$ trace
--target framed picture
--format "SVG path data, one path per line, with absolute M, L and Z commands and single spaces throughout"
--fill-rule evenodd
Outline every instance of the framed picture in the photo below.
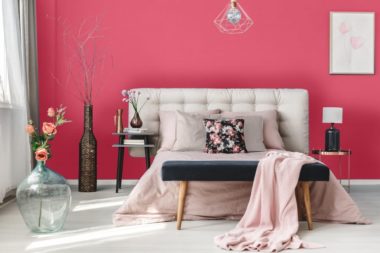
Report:
M 330 12 L 330 74 L 374 74 L 375 56 L 375 12 Z

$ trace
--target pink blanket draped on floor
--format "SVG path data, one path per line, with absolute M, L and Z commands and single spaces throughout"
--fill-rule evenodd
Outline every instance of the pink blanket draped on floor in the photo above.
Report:
M 157 154 L 151 167 L 141 178 L 124 203 L 114 214 L 113 221 L 115 225 L 130 225 L 168 221 L 174 221 L 176 213 L 178 194 L 178 182 L 163 182 L 161 179 L 161 168 L 164 161 L 172 160 L 259 160 L 265 157 L 268 152 L 257 152 L 242 154 L 209 154 L 201 152 L 174 152 L 167 151 Z M 252 182 L 189 182 L 184 213 L 184 220 L 217 219 L 240 219 L 246 210 L 252 188 Z M 369 223 L 361 214 L 357 206 L 336 179 L 331 172 L 329 182 L 316 182 L 311 184 L 311 202 L 313 213 L 313 221 L 320 220 L 344 223 Z
M 268 153 L 265 158 L 261 159 L 258 166 L 249 202 L 245 214 L 233 230 L 220 236 L 215 237 L 215 242 L 218 247 L 228 250 L 236 250 L 240 251 L 247 250 L 264 250 L 272 252 L 277 252 L 286 249 L 291 249 L 317 247 L 321 246 L 302 242 L 296 234 L 299 226 L 298 220 L 297 205 L 295 194 L 295 189 L 297 185 L 301 169 L 304 164 L 317 162 L 316 160 L 310 157 L 300 153 L 290 152 L 280 152 L 274 151 Z

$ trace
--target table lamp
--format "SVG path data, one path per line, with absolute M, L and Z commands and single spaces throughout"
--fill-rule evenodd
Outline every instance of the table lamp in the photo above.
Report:
M 323 110 L 323 123 L 330 123 L 331 125 L 325 132 L 325 150 L 328 151 L 339 151 L 340 149 L 340 133 L 338 129 L 334 127 L 334 124 L 343 122 L 343 108 L 337 107 L 324 107 Z

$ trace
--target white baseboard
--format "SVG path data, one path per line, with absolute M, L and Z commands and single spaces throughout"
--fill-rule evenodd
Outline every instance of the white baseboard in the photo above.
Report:
M 351 185 L 380 185 L 380 179 L 351 179 Z M 111 179 L 107 180 L 99 180 L 97 181 L 98 185 L 114 185 L 116 184 L 116 180 L 114 179 Z M 122 181 L 122 185 L 129 186 L 133 186 L 137 184 L 138 180 L 134 180 L 128 179 L 130 180 L 124 180 Z M 78 181 L 77 179 L 73 179 L 71 180 L 67 180 L 70 185 L 78 185 Z M 342 182 L 343 184 L 347 184 L 347 180 L 343 178 Z
M 1 208 L 9 204 L 9 203 L 13 203 L 15 201 L 16 197 L 16 189 L 11 189 L 13 190 L 8 191 L 5 196 L 2 203 L 1 201 L 0 204 L 0 208 Z
M 112 179 L 108 180 L 97 180 L 97 184 L 100 185 L 114 185 L 116 184 L 116 180 L 115 179 Z M 129 186 L 133 186 L 137 184 L 138 180 L 122 180 L 122 185 Z M 78 180 L 76 179 L 71 179 L 66 181 L 71 185 L 78 185 Z
M 351 179 L 351 185 L 380 185 L 380 179 Z M 346 184 L 348 180 L 344 179 L 343 178 L 342 183 Z

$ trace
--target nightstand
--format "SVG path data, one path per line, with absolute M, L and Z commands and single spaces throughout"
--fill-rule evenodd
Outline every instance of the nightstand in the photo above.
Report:
M 119 140 L 118 144 L 113 144 L 112 147 L 114 147 L 118 148 L 118 157 L 116 177 L 116 193 L 118 193 L 118 190 L 121 189 L 122 177 L 123 172 L 124 150 L 126 148 L 144 148 L 145 152 L 145 155 L 146 169 L 149 169 L 150 165 L 150 148 L 154 148 L 155 146 L 154 144 L 150 144 L 149 141 L 149 137 L 156 135 L 152 132 L 144 131 L 145 132 L 137 133 L 139 132 L 134 133 L 128 132 L 117 133 L 113 133 L 113 135 L 115 135 L 119 136 Z M 143 144 L 124 144 L 124 141 L 126 136 L 131 137 L 136 137 L 136 139 L 142 139 L 144 140 Z
M 322 161 L 322 157 L 325 156 L 338 156 L 339 162 L 339 180 L 341 184 L 342 182 L 342 163 L 341 158 L 345 156 L 347 159 L 348 164 L 347 165 L 347 176 L 348 184 L 347 189 L 349 193 L 350 191 L 350 183 L 351 163 L 351 158 L 352 152 L 350 149 L 335 151 L 327 151 L 319 149 L 312 149 L 312 151 L 311 153 L 318 156 L 318 160 Z

